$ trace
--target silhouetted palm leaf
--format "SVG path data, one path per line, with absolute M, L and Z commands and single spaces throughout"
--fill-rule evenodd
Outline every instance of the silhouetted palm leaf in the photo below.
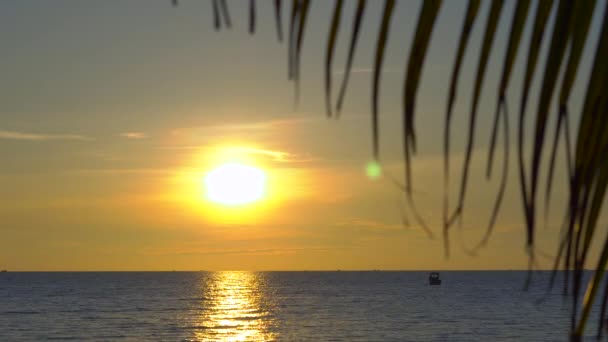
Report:
M 380 30 L 377 42 L 373 75 L 372 96 L 372 124 L 373 146 L 373 153 L 376 160 L 379 158 L 379 139 L 378 116 L 378 99 L 380 86 L 379 84 L 380 78 L 386 43 L 388 38 L 389 27 L 395 4 L 395 0 L 386 0 L 384 11 L 382 17 Z
M 559 97 L 559 113 L 556 125 L 548 172 L 547 183 L 545 197 L 545 220 L 548 215 L 548 211 L 551 194 L 553 176 L 557 147 L 562 126 L 567 124 L 568 118 L 568 110 L 567 105 L 578 69 L 579 64 L 591 22 L 588 18 L 592 17 L 596 2 L 595 0 L 579 1 L 574 3 L 574 17 L 570 24 L 572 27 L 573 32 L 569 58 L 564 75 Z M 569 151 L 565 154 L 569 156 Z
M 336 108 L 338 117 L 340 114 L 345 94 L 351 70 L 358 39 L 360 29 L 366 5 L 366 0 L 358 0 L 356 11 L 353 20 L 353 26 L 351 36 L 351 41 L 350 41 L 348 57 L 343 77 L 343 81 L 340 90 L 337 102 L 337 106 Z
M 218 1 L 216 0 L 212 0 L 213 13 L 214 21 L 214 26 L 215 30 L 219 30 L 221 26 L 220 16 L 219 9 Z
M 504 151 L 503 169 L 498 193 L 488 226 L 482 239 L 472 251 L 474 253 L 486 244 L 490 237 L 494 227 L 506 188 L 507 182 L 509 158 L 509 124 L 506 99 L 506 93 L 515 59 L 518 51 L 529 10 L 530 4 L 530 0 L 519 0 L 513 16 L 507 51 L 505 56 L 502 75 L 498 91 L 498 95 L 489 151 L 486 175 L 489 179 L 492 171 L 493 157 L 501 112 L 503 117 L 504 137 L 503 147 Z
M 473 95 L 471 113 L 469 124 L 469 131 L 461 182 L 460 193 L 457 207 L 449 221 L 450 222 L 459 217 L 462 217 L 468 179 L 468 174 L 471 156 L 474 143 L 475 130 L 478 106 L 487 64 L 489 60 L 491 50 L 496 30 L 502 9 L 504 4 L 503 0 L 493 0 L 488 17 L 479 59 Z
M 537 8 L 532 35 L 530 39 L 524 82 L 522 89 L 518 130 L 518 148 L 519 176 L 522 195 L 522 199 L 526 221 L 528 241 L 531 241 L 532 231 L 531 216 L 529 210 L 528 189 L 527 178 L 525 174 L 525 164 L 523 159 L 524 137 L 525 126 L 524 126 L 527 102 L 533 77 L 535 72 L 542 41 L 545 29 L 553 4 L 553 0 L 547 0 L 545 1 L 539 1 Z
M 224 19 L 224 24 L 225 24 L 227 28 L 231 28 L 231 21 L 229 12 L 226 0 L 217 0 L 217 1 L 219 4 L 220 11 Z
M 249 33 L 251 34 L 255 33 L 256 19 L 256 11 L 255 0 L 250 0 L 250 4 L 249 19 Z
M 405 172 L 405 180 L 406 192 L 410 198 L 412 189 L 411 174 L 410 152 L 415 152 L 416 148 L 416 143 L 414 123 L 414 113 L 416 96 L 427 48 L 429 44 L 437 15 L 442 2 L 441 0 L 428 0 L 423 3 L 418 22 L 407 65 L 403 97 L 403 122 L 404 126 L 403 133 Z
M 449 176 L 450 136 L 450 131 L 453 105 L 456 99 L 457 84 L 464 54 L 468 44 L 469 38 L 479 10 L 480 4 L 480 0 L 470 0 L 468 6 L 463 25 L 451 79 L 447 102 L 446 116 L 446 120 L 444 128 L 444 180 L 443 203 L 443 226 L 444 246 L 446 255 L 449 255 L 448 230 L 450 226 L 448 213 L 449 209 L 449 198 L 448 194 L 449 182 Z
M 493 156 L 498 128 L 499 123 L 500 109 L 501 105 L 505 103 L 506 99 L 506 92 L 510 79 L 512 70 L 520 44 L 523 31 L 528 15 L 530 4 L 530 0 L 519 0 L 513 16 L 507 51 L 505 56 L 502 75 L 498 91 L 498 97 L 489 150 L 487 169 L 487 177 L 489 178 L 492 172 Z
M 299 7 L 300 8 L 298 18 L 296 42 L 294 55 L 294 79 L 296 94 L 295 102 L 297 106 L 299 99 L 300 61 L 301 51 L 307 20 L 309 10 L 310 0 L 301 0 Z
M 484 245 L 490 236 L 505 192 L 509 159 L 509 121 L 507 91 L 526 24 L 532 21 L 532 29 L 527 51 L 517 127 L 517 163 L 522 205 L 524 212 L 530 268 L 535 264 L 534 249 L 536 227 L 537 197 L 541 174 L 547 174 L 544 202 L 546 223 L 550 201 L 557 147 L 563 133 L 566 156 L 566 169 L 569 179 L 569 197 L 563 227 L 563 235 L 558 247 L 550 286 L 560 265 L 565 269 L 564 291 L 573 295 L 571 341 L 580 341 L 608 262 L 608 236 L 605 240 L 593 279 L 588 284 L 580 318 L 578 296 L 583 286 L 583 272 L 592 242 L 597 238 L 597 226 L 608 184 L 608 59 L 608 1 L 605 8 L 599 42 L 589 42 L 587 38 L 594 11 L 599 10 L 595 0 L 560 0 L 556 7 L 553 0 L 537 0 L 534 20 L 529 19 L 531 0 L 518 0 L 513 14 L 500 83 L 498 88 L 487 162 L 487 178 L 492 174 L 496 141 L 502 124 L 504 157 L 500 184 L 488 226 L 482 240 L 473 248 L 473 252 Z M 458 202 L 450 216 L 448 199 L 452 111 L 455 103 L 460 70 L 480 7 L 480 0 L 470 0 L 465 14 L 447 98 L 444 132 L 444 171 L 443 230 L 446 249 L 448 254 L 448 230 L 457 218 L 461 220 L 467 191 L 468 173 L 474 142 L 478 106 L 484 81 L 485 72 L 493 49 L 494 38 L 503 7 L 503 0 L 492 0 L 482 41 L 472 96 L 471 111 Z M 415 103 L 427 50 L 442 0 L 424 0 L 422 6 L 405 70 L 406 74 L 403 92 L 403 133 L 405 180 L 403 185 L 391 178 L 406 194 L 407 204 L 418 223 L 432 236 L 416 209 L 412 194 L 412 156 L 416 150 Z M 373 156 L 378 159 L 379 145 L 378 115 L 381 71 L 391 22 L 396 1 L 386 0 L 376 44 L 373 79 L 371 84 L 372 110 Z M 295 81 L 296 101 L 298 97 L 300 59 L 310 0 L 292 0 L 288 41 L 288 78 Z M 573 150 L 570 145 L 569 112 L 568 103 L 579 69 L 582 51 L 596 47 Z M 528 100 L 534 98 L 531 89 L 541 51 L 544 33 L 553 11 L 554 23 L 547 58 L 540 76 L 542 80 L 538 94 L 529 170 L 524 160 L 525 143 L 524 136 Z M 337 0 L 328 33 L 325 67 L 325 91 L 328 116 L 332 116 L 332 68 L 339 28 L 343 12 L 343 0 Z M 336 104 L 336 116 L 340 115 L 366 7 L 366 0 L 358 0 L 354 14 L 344 74 Z M 559 101 L 548 166 L 543 170 L 542 160 L 551 106 L 555 97 Z M 212 0 L 215 28 L 230 27 L 230 17 L 225 0 Z M 278 40 L 282 41 L 281 0 L 274 1 Z M 255 1 L 250 0 L 250 32 L 254 33 L 256 20 Z M 604 319 L 608 304 L 608 286 L 604 291 L 600 319 Z M 598 336 L 602 333 L 599 325 Z
M 343 0 L 337 0 L 335 6 L 332 18 L 331 26 L 326 51 L 325 76 L 325 84 L 326 104 L 327 116 L 331 118 L 332 114 L 331 94 L 332 92 L 332 72 L 333 60 L 338 32 L 340 24 L 343 6 Z
M 283 31 L 282 28 L 282 15 L 281 17 L 282 9 L 282 0 L 275 0 L 274 2 L 275 16 L 277 32 L 277 35 L 279 42 L 282 42 Z

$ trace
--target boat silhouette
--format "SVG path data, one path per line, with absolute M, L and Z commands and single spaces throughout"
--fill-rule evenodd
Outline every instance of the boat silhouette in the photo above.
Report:
M 440 278 L 439 277 L 439 273 L 437 272 L 431 272 L 429 275 L 429 285 L 441 285 L 442 282 Z

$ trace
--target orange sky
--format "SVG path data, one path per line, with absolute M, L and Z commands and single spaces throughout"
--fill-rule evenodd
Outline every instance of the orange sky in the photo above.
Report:
M 385 62 L 381 100 L 381 160 L 386 175 L 378 180 L 368 179 L 364 170 L 371 157 L 369 86 L 380 4 L 370 4 L 341 120 L 326 120 L 322 81 L 323 59 L 330 4 L 314 3 L 304 46 L 300 103 L 295 111 L 293 84 L 286 80 L 286 46 L 277 44 L 271 6 L 260 6 L 260 24 L 254 38 L 246 33 L 246 21 L 237 15 L 233 31 L 215 33 L 206 3 L 188 2 L 173 10 L 167 2 L 132 1 L 120 5 L 109 1 L 84 4 L 57 0 L 53 4 L 27 1 L 0 3 L 0 40 L 4 42 L 0 105 L 0 268 L 12 270 L 239 270 L 429 269 L 526 269 L 525 237 L 517 179 L 512 166 L 504 206 L 489 246 L 473 257 L 464 252 L 483 236 L 498 186 L 498 177 L 486 182 L 485 164 L 494 96 L 508 29 L 507 20 L 501 22 L 495 55 L 489 67 L 469 187 L 463 224 L 451 233 L 452 255 L 445 259 L 441 237 L 442 156 L 444 104 L 457 36 L 465 2 L 450 0 L 442 11 L 429 53 L 417 104 L 419 149 L 414 169 L 416 203 L 436 238 L 429 238 L 405 208 L 403 194 L 386 176 L 402 179 L 401 142 L 401 98 L 403 69 L 419 5 L 400 1 Z M 235 156 L 263 170 L 268 178 L 268 194 L 262 201 L 234 208 L 222 207 L 204 200 L 203 175 Z M 468 114 L 470 89 L 481 33 L 475 30 L 470 54 L 464 65 L 460 97 L 455 110 L 452 175 L 459 180 Z M 539 229 L 538 247 L 549 254 L 555 251 L 566 191 L 565 175 L 558 172 L 547 228 Z M 333 83 L 342 80 L 347 34 L 340 37 Z M 522 65 L 516 66 L 513 84 L 521 84 Z M 246 14 L 244 3 L 234 3 L 234 13 Z M 540 258 L 540 267 L 551 267 L 551 260 Z M 509 99 L 515 103 L 520 99 L 515 88 Z M 458 186 L 449 188 L 454 202 Z M 347 33 L 351 24 L 346 19 L 342 30 Z M 574 95 L 584 88 L 580 81 Z M 591 39 L 598 35 L 595 23 Z M 590 62 L 586 53 L 582 64 Z

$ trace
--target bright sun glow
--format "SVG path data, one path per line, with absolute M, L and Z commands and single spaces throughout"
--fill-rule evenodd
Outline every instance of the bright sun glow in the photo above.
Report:
M 204 183 L 206 191 L 206 195 L 209 200 L 216 203 L 226 205 L 240 205 L 254 202 L 263 198 L 266 191 L 266 176 L 263 171 L 254 167 L 235 163 L 223 165 L 213 170 L 206 175 L 204 179 Z

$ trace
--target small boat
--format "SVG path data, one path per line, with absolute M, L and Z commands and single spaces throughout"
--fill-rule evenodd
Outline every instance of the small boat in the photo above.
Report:
M 437 272 L 431 272 L 429 276 L 429 285 L 441 285 L 442 282 L 440 278 L 439 277 L 439 273 Z

